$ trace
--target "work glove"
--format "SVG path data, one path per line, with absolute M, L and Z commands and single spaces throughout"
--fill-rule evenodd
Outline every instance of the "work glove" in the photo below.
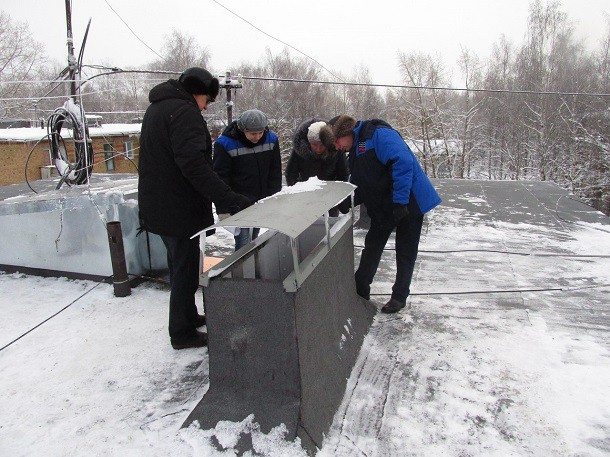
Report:
M 405 204 L 394 203 L 393 214 L 394 221 L 396 225 L 398 225 L 409 215 L 409 211 L 407 205 Z

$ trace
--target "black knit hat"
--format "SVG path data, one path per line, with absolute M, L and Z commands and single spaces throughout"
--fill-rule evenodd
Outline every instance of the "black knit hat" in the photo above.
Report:
M 347 115 L 342 115 L 337 118 L 333 118 L 332 126 L 332 130 L 333 134 L 336 139 L 349 135 L 353 135 L 353 130 L 357 123 L 355 119 Z
M 214 101 L 219 92 L 219 80 L 212 75 L 211 73 L 204 69 L 199 67 L 192 67 L 187 69 L 180 75 L 179 80 L 187 92 L 193 95 L 208 95 L 210 98 L 210 102 Z

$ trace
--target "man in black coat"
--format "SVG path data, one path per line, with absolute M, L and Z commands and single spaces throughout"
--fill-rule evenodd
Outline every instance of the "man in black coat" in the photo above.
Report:
M 213 224 L 212 202 L 227 208 L 234 213 L 250 205 L 249 198 L 232 191 L 212 169 L 211 163 L 212 147 L 211 137 L 201 113 L 215 99 L 219 91 L 219 81 L 203 68 L 192 67 L 184 71 L 178 80 L 171 79 L 154 87 L 149 94 L 150 105 L 145 114 L 142 125 L 140 144 L 138 195 L 141 227 L 150 232 L 160 235 L 167 249 L 171 288 L 169 322 L 169 332 L 172 346 L 176 349 L 206 346 L 208 334 L 195 330 L 204 324 L 205 318 L 198 314 L 194 298 L 199 284 L 199 238 L 189 239 L 193 234 Z

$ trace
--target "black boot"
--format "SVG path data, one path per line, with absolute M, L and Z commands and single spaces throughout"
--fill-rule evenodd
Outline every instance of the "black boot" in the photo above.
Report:
M 194 323 L 196 328 L 206 325 L 206 316 L 204 315 L 197 315 L 197 317 Z
M 365 286 L 359 285 L 357 281 L 356 284 L 356 290 L 357 294 L 366 300 L 370 300 L 370 286 Z
M 381 310 L 383 313 L 392 314 L 390 313 L 395 313 L 399 311 L 406 306 L 406 301 L 404 302 L 398 300 L 394 298 L 391 298 L 388 302 Z
M 177 350 L 189 348 L 204 347 L 208 345 L 208 340 L 207 333 L 203 332 L 196 331 L 191 337 L 184 339 L 176 340 L 172 340 L 171 343 L 172 347 Z

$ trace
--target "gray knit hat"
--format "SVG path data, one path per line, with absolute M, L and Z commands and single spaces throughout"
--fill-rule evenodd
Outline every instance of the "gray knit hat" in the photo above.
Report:
M 262 131 L 267 127 L 268 123 L 268 119 L 266 115 L 261 111 L 256 109 L 251 109 L 243 112 L 237 121 L 237 125 L 240 130 L 244 132 L 249 131 Z

